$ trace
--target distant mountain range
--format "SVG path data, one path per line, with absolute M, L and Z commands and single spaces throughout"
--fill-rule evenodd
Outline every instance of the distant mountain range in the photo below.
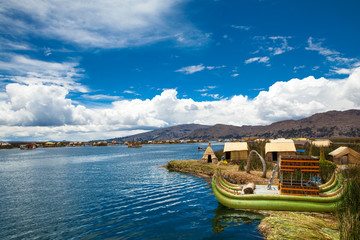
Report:
M 115 140 L 128 141 L 153 141 L 191 139 L 207 140 L 228 139 L 248 137 L 273 138 L 277 138 L 281 137 L 286 138 L 297 137 L 318 138 L 341 137 L 360 137 L 360 110 L 348 110 L 346 111 L 332 111 L 315 114 L 307 118 L 296 120 L 288 120 L 276 122 L 265 126 L 244 126 L 240 127 L 236 126 L 219 124 L 212 126 L 193 124 L 188 124 L 158 129 L 148 132 L 120 138 L 115 138 Z

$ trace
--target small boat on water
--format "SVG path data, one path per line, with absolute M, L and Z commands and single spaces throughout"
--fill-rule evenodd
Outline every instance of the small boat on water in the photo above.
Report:
M 318 173 L 318 159 L 311 157 L 303 157 L 299 158 L 294 156 L 283 158 L 280 165 L 280 181 L 279 186 L 271 186 L 271 182 L 267 185 L 257 185 L 253 194 L 244 194 L 243 186 L 227 182 L 219 170 L 215 173 L 212 179 L 212 188 L 215 196 L 220 203 L 227 207 L 235 209 L 243 209 L 264 210 L 287 211 L 327 212 L 332 212 L 336 210 L 342 196 L 344 189 L 342 182 L 342 176 L 334 173 L 330 180 L 326 183 L 320 185 L 310 181 L 304 181 L 304 173 L 310 174 L 314 180 L 314 173 Z M 294 177 L 294 169 L 299 171 L 295 175 L 301 175 L 301 180 L 297 180 L 292 178 L 290 180 L 284 179 L 284 174 L 292 173 L 290 177 Z M 277 171 L 275 166 L 274 173 Z M 306 170 L 312 170 L 307 173 Z

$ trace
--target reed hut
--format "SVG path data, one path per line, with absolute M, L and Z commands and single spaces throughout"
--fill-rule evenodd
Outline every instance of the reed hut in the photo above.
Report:
M 248 157 L 249 151 L 247 150 L 249 150 L 247 142 L 228 142 L 224 144 L 224 149 L 225 159 L 229 162 L 238 163 L 241 161 L 246 161 Z
M 318 147 L 329 147 L 332 143 L 332 141 L 328 139 L 314 139 L 316 140 L 312 141 L 312 145 Z
M 289 141 L 281 142 L 276 141 L 274 142 L 266 143 L 265 148 L 265 157 L 267 161 L 277 161 L 278 157 L 283 156 L 281 155 L 294 156 L 296 155 L 296 150 L 295 145 L 293 141 Z
M 330 159 L 331 160 L 335 163 L 338 164 L 360 164 L 360 153 L 348 147 L 342 146 L 329 153 Z
M 218 161 L 217 157 L 216 157 L 214 152 L 211 147 L 211 143 L 210 142 L 201 160 L 201 163 L 210 163 L 217 164 L 218 162 Z

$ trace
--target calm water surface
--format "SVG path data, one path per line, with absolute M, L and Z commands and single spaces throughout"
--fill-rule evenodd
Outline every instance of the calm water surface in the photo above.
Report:
M 177 144 L 175 145 L 146 145 L 141 148 L 128 148 L 124 146 L 38 149 L 29 151 L 23 150 L 0 150 L 0 239 L 236 239 L 258 239 L 262 237 L 256 229 L 262 216 L 241 211 L 236 211 L 220 206 L 212 193 L 211 187 L 206 180 L 185 174 L 171 172 L 159 167 L 174 159 L 200 159 L 203 153 L 196 150 L 198 146 L 206 147 L 206 144 Z M 223 146 L 214 144 L 212 149 L 219 150 Z

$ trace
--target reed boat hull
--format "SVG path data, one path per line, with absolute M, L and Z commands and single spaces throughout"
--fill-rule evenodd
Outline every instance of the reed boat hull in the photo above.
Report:
M 293 211 L 316 212 L 332 212 L 336 210 L 341 199 L 342 189 L 337 190 L 339 193 L 333 196 L 325 197 L 300 196 L 282 195 L 260 194 L 259 195 L 253 194 L 240 194 L 229 188 L 219 176 L 213 176 L 212 187 L 215 196 L 219 203 L 229 208 L 238 209 L 266 210 L 281 211 Z M 333 190 L 339 187 L 339 182 L 336 184 L 329 184 L 334 188 L 326 190 Z
M 337 202 L 309 202 L 301 200 L 302 201 L 290 200 L 283 200 L 261 199 L 251 199 L 247 200 L 241 199 L 236 199 L 228 197 L 220 193 L 216 187 L 213 187 L 213 192 L 219 203 L 229 208 L 238 209 L 268 210 L 279 211 L 295 211 L 318 212 L 331 212 L 336 210 L 337 206 Z

